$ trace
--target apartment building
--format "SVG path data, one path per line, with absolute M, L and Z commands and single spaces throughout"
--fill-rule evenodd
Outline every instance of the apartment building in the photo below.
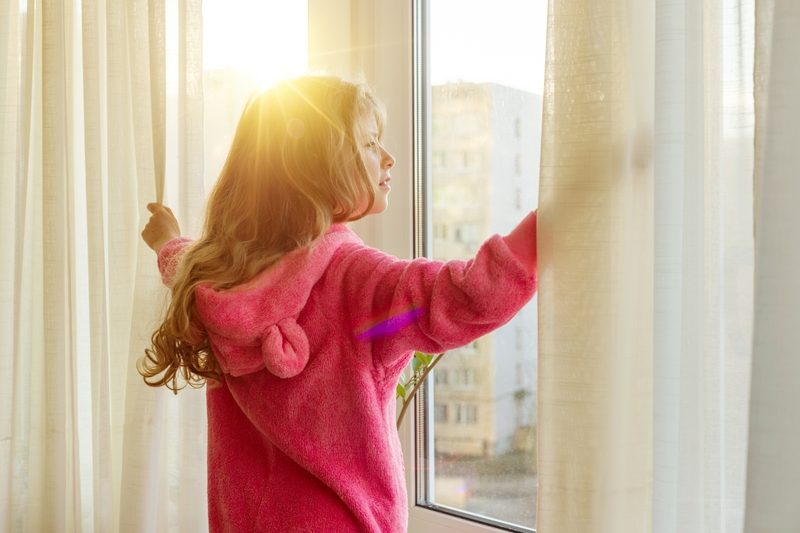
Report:
M 496 84 L 456 83 L 432 87 L 432 128 L 433 256 L 437 260 L 468 259 L 474 256 L 483 242 L 495 233 L 506 234 L 538 203 L 538 177 L 541 131 L 541 96 Z M 434 371 L 434 438 L 436 453 L 447 455 L 498 455 L 511 450 L 532 451 L 535 436 L 537 356 L 537 312 L 535 299 L 504 327 L 444 357 Z

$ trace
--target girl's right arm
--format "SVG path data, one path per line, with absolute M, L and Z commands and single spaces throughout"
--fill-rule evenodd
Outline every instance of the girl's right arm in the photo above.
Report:
M 170 208 L 157 203 L 149 203 L 147 208 L 152 214 L 142 233 L 142 237 L 146 244 L 158 254 L 158 264 L 162 277 L 162 281 L 167 287 L 171 288 L 175 273 L 179 262 L 185 250 L 192 242 L 190 238 L 181 237 L 179 225 L 177 220 Z
M 169 240 L 158 249 L 157 253 L 159 270 L 162 276 L 162 281 L 165 286 L 172 288 L 173 281 L 181 258 L 186 250 L 194 241 L 187 237 L 177 237 Z
M 157 203 L 150 203 L 146 207 L 152 214 L 141 235 L 143 239 L 150 248 L 157 252 L 167 242 L 177 237 L 181 236 L 179 225 L 177 220 L 170 208 Z

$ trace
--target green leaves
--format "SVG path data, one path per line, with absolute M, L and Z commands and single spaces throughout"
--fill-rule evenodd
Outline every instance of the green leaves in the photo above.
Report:
M 421 352 L 416 351 L 413 358 L 411 362 L 413 374 L 417 374 L 425 371 L 432 361 L 434 356 L 430 354 L 426 354 Z
M 397 423 L 398 431 L 403 419 L 403 417 L 414 396 L 425 378 L 445 353 L 442 353 L 435 356 L 431 354 L 427 354 L 420 352 L 415 352 L 411 362 L 412 375 L 404 384 L 402 375 L 396 389 L 396 398 L 403 399 L 403 405 Z
M 421 360 L 425 367 L 429 366 L 431 363 L 434 357 L 435 356 L 431 354 L 427 354 L 420 352 L 415 352 L 415 359 L 417 359 Z
M 404 384 L 402 380 L 402 375 L 396 391 L 396 397 L 406 400 L 408 390 L 415 387 L 420 381 L 421 377 L 425 374 L 434 356 L 432 355 L 416 351 L 411 361 L 412 375 Z

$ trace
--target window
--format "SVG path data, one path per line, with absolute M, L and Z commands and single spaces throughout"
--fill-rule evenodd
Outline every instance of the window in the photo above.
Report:
M 485 116 L 476 114 L 464 113 L 456 113 L 452 118 L 454 125 L 454 136 L 465 138 L 471 138 L 480 131 L 483 126 L 482 122 L 486 120 Z
M 455 422 L 461 424 L 477 424 L 477 406 L 473 404 L 463 404 L 456 404 L 455 415 Z
M 448 414 L 447 404 L 437 403 L 434 409 L 434 417 L 435 421 L 440 423 L 447 422 L 447 412 Z
M 475 369 L 471 368 L 458 368 L 451 372 L 454 376 L 453 387 L 462 388 L 474 388 L 476 384 L 476 378 Z
M 432 194 L 433 196 L 432 201 L 434 205 L 445 205 L 445 197 L 446 191 L 444 187 L 440 186 L 434 186 L 432 189 Z
M 441 151 L 433 152 L 432 158 L 433 168 L 436 169 L 444 169 L 446 166 L 445 152 Z
M 414 43 L 430 58 L 430 78 L 416 81 L 425 83 L 419 94 L 431 96 L 423 103 L 433 120 L 424 143 L 416 142 L 417 150 L 430 154 L 432 172 L 419 182 L 433 194 L 427 221 L 434 237 L 427 252 L 437 259 L 471 259 L 482 242 L 492 234 L 509 232 L 538 202 L 538 177 L 547 4 L 505 0 L 489 9 L 480 2 L 457 0 L 417 0 L 417 13 L 431 13 L 427 23 L 431 39 Z M 535 299 L 506 325 L 469 346 L 447 354 L 441 365 L 448 378 L 436 377 L 425 385 L 427 401 L 419 411 L 417 433 L 431 448 L 418 455 L 417 471 L 428 475 L 418 481 L 417 504 L 496 526 L 501 521 L 514 524 L 515 530 L 532 530 L 535 524 L 536 465 L 535 460 L 536 411 L 535 375 L 526 380 L 525 370 L 536 369 L 537 329 Z M 452 241 L 443 241 L 441 226 L 452 225 Z M 447 172 L 442 172 L 444 151 L 449 155 Z M 530 70 L 520 65 L 540 65 Z
M 457 226 L 455 230 L 455 240 L 458 242 L 468 244 L 477 244 L 481 239 L 480 229 L 478 225 L 472 224 L 462 224 L 464 225 Z
M 444 133 L 449 127 L 449 123 L 444 116 L 434 116 L 432 119 L 432 131 L 436 134 Z

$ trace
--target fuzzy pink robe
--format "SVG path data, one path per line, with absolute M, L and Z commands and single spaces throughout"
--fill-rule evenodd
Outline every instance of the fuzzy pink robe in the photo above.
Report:
M 406 531 L 408 513 L 403 460 L 395 424 L 395 385 L 415 350 L 434 354 L 464 345 L 506 323 L 533 297 L 536 287 L 536 218 L 533 212 L 507 237 L 492 236 L 471 261 L 400 260 L 367 246 L 345 225 L 334 224 L 308 257 L 306 249 L 291 252 L 275 266 L 243 286 L 224 292 L 201 286 L 196 293 L 197 306 L 224 374 L 223 386 L 207 390 L 209 523 L 211 532 L 345 533 L 350 532 L 394 533 Z M 184 238 L 170 241 L 159 250 L 159 268 L 168 287 L 182 253 L 192 242 Z M 393 318 L 401 321 L 381 334 L 376 324 L 391 324 Z

